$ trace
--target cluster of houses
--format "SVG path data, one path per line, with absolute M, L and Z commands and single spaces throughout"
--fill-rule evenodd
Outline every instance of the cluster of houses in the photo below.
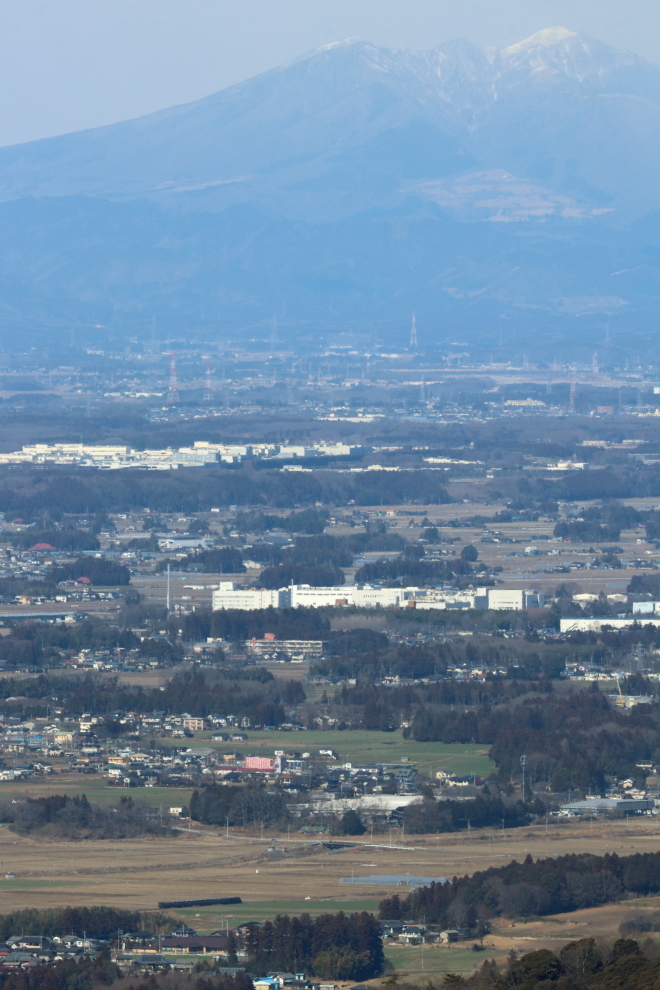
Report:
M 292 804 L 293 811 L 303 817 L 319 812 L 338 812 L 342 801 L 384 796 L 395 801 L 391 808 L 381 801 L 372 810 L 391 812 L 402 803 L 400 798 L 417 793 L 417 769 L 408 761 L 359 765 L 339 762 L 338 754 L 331 748 L 312 750 L 274 750 L 272 755 L 243 753 L 239 750 L 222 751 L 213 746 L 178 748 L 141 747 L 138 738 L 132 745 L 124 739 L 110 742 L 95 735 L 105 717 L 86 715 L 76 723 L 41 723 L 4 716 L 0 738 L 7 765 L 0 770 L 0 782 L 42 776 L 56 771 L 50 756 L 60 770 L 104 774 L 110 783 L 120 787 L 143 786 L 198 786 L 216 781 L 243 782 L 254 780 L 276 781 L 290 793 L 312 790 L 316 795 L 310 804 Z M 226 723 L 240 721 L 232 716 L 203 719 L 185 714 L 166 717 L 160 713 L 139 716 L 128 713 L 119 720 L 141 728 L 135 735 L 148 735 L 164 727 L 174 736 L 182 737 L 214 725 L 213 742 L 239 743 L 244 751 L 248 733 Z M 27 753 L 32 759 L 20 759 Z
M 104 945 L 98 940 L 83 935 L 54 936 L 50 938 L 42 935 L 11 935 L 4 944 L 0 944 L 0 969 L 19 969 L 46 963 L 54 963 L 64 959 L 79 959 L 86 955 L 97 955 L 102 949 Z
M 106 739 L 101 729 L 106 717 L 122 726 L 124 736 L 137 740 L 144 736 L 164 736 L 183 738 L 206 729 L 217 729 L 213 741 L 234 742 L 245 742 L 248 737 L 238 726 L 246 722 L 249 728 L 250 720 L 245 718 L 212 716 L 204 719 L 186 713 L 170 714 L 163 712 L 146 713 L 116 712 L 101 716 L 83 714 L 79 720 L 64 720 L 56 716 L 63 710 L 54 709 L 50 718 L 39 717 L 29 718 L 0 713 L 0 750 L 6 753 L 75 757 L 79 767 L 101 769 L 110 756 L 114 762 L 121 764 L 132 758 L 133 749 L 124 743 L 119 745 Z M 191 762 L 195 754 L 186 754 L 182 762 Z M 166 754 L 156 761 L 158 766 L 168 759 Z M 41 770 L 49 773 L 48 764 L 42 763 Z M 142 755 L 154 761 L 153 753 Z M 216 750 L 209 750 L 205 755 L 213 755 Z M 10 697 L 7 702 L 22 700 Z
M 203 936 L 184 925 L 164 935 L 146 931 L 118 932 L 106 938 L 91 938 L 87 933 L 51 936 L 22 934 L 9 937 L 0 947 L 0 970 L 19 970 L 69 959 L 92 958 L 110 949 L 112 961 L 125 973 L 145 973 L 167 968 L 191 970 L 195 965 L 195 957 L 210 956 L 219 964 L 230 953 L 230 927 Z M 380 924 L 382 940 L 410 945 L 438 942 L 448 944 L 471 936 L 469 929 L 431 930 L 425 924 L 396 920 L 382 920 Z M 335 984 L 313 982 L 302 973 L 271 972 L 262 977 L 253 977 L 254 990 L 336 990 Z M 239 957 L 246 958 L 245 938 L 251 927 L 262 923 L 248 922 L 232 930 L 232 948 Z M 215 970 L 226 975 L 246 970 L 245 966 L 221 967 Z

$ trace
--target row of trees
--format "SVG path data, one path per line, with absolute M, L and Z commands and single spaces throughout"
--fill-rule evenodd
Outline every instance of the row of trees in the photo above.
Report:
M 230 609 L 213 612 L 209 610 L 201 610 L 176 618 L 176 625 L 181 629 L 184 640 L 204 640 L 209 637 L 220 638 L 233 642 L 239 642 L 254 638 L 261 639 L 266 632 L 273 632 L 278 639 L 325 639 L 330 631 L 330 620 L 325 611 L 317 609 L 268 608 L 260 610 L 234 610 Z
M 50 581 L 57 583 L 63 581 L 76 580 L 82 577 L 87 577 L 94 586 L 127 586 L 130 582 L 130 571 L 126 566 L 118 564 L 113 561 L 98 557 L 82 557 L 51 568 L 47 576 Z
M 379 923 L 371 913 L 363 912 L 348 915 L 340 911 L 335 914 L 323 914 L 314 919 L 307 915 L 296 917 L 281 915 L 261 926 L 252 925 L 246 938 L 246 947 L 252 969 L 259 973 L 274 971 L 306 972 L 324 979 L 351 980 L 363 980 L 380 976 L 383 970 L 384 957 Z
M 75 624 L 53 624 L 28 621 L 11 626 L 9 635 L 0 639 L 0 667 L 7 670 L 28 666 L 46 666 L 51 658 L 60 659 L 61 652 L 78 651 L 83 649 L 100 650 L 137 650 L 139 658 L 157 658 L 169 662 L 180 660 L 184 650 L 174 639 L 139 637 L 129 629 L 91 618 Z M 22 695 L 35 689 L 21 680 L 20 690 L 13 690 L 14 694 Z M 0 686 L 0 696 L 4 695 L 4 686 Z M 62 690 L 66 693 L 67 688 L 64 684 Z
M 178 713 L 184 711 L 200 717 L 212 714 L 246 716 L 250 718 L 251 724 L 278 725 L 287 720 L 284 705 L 296 705 L 305 701 L 305 693 L 299 681 L 288 681 L 271 677 L 266 680 L 252 678 L 249 669 L 242 678 L 242 671 L 230 670 L 225 678 L 222 671 L 205 671 L 179 672 L 164 685 L 164 690 L 124 684 L 114 677 L 106 679 L 91 673 L 79 677 L 69 678 L 51 674 L 43 675 L 32 681 L 3 680 L 0 684 L 0 696 L 11 697 L 10 684 L 23 695 L 42 702 L 41 709 L 45 712 L 53 697 L 57 697 L 66 715 L 76 716 L 88 711 L 103 714 L 126 711 Z M 33 705 L 34 712 L 41 710 Z
M 13 546 L 26 550 L 37 544 L 47 544 L 58 550 L 71 552 L 97 550 L 100 548 L 100 543 L 93 533 L 76 529 L 42 529 L 38 527 L 31 527 L 13 535 L 11 541 Z
M 384 899 L 379 906 L 380 918 L 425 918 L 444 927 L 452 926 L 471 927 L 480 919 L 502 916 L 521 916 L 546 915 L 586 908 L 616 901 L 627 893 L 642 895 L 660 892 L 660 853 L 647 853 L 621 857 L 610 855 L 573 854 L 534 861 L 529 854 L 521 864 L 515 861 L 505 866 L 417 889 L 401 900 L 398 894 Z
M 510 803 L 503 801 L 501 797 L 485 794 L 468 801 L 436 800 L 430 795 L 421 802 L 410 805 L 399 813 L 407 833 L 425 834 L 443 832 L 452 832 L 471 828 L 500 827 L 514 828 L 528 824 L 532 816 L 545 814 L 546 808 L 538 799 L 525 803 L 518 801 Z
M 110 938 L 120 930 L 128 932 L 140 930 L 146 925 L 162 922 L 168 919 L 151 916 L 146 917 L 139 912 L 124 910 L 102 906 L 94 907 L 61 907 L 45 909 L 29 908 L 0 915 L 0 940 L 4 941 L 11 936 L 19 933 L 49 937 L 57 935 L 80 934 L 84 931 L 92 938 Z
M 202 512 L 219 505 L 255 506 L 291 508 L 319 503 L 342 505 L 351 503 L 362 506 L 416 502 L 427 504 L 444 504 L 452 501 L 445 487 L 439 483 L 437 474 L 427 470 L 399 472 L 375 471 L 351 474 L 322 470 L 306 473 L 282 472 L 278 470 L 256 470 L 251 462 L 237 468 L 224 467 L 166 472 L 152 472 L 145 470 L 102 472 L 95 469 L 21 469 L 5 475 L 0 486 L 0 511 L 25 520 L 39 519 L 45 511 L 60 519 L 63 505 L 72 513 L 121 512 L 140 509 L 148 504 L 155 512 Z
M 148 835 L 156 837 L 172 835 L 171 828 L 157 819 L 153 812 L 135 804 L 132 798 L 124 796 L 116 807 L 103 808 L 89 802 L 84 794 L 79 796 L 55 795 L 15 802 L 1 802 L 0 807 L 0 821 L 10 824 L 11 830 L 22 835 L 37 835 L 52 838 L 77 839 L 124 839 Z
M 454 990 L 511 990 L 516 987 L 529 990 L 539 987 L 553 987 L 557 990 L 613 990 L 622 986 L 629 990 L 643 990 L 656 985 L 660 977 L 660 962 L 656 944 L 649 939 L 641 946 L 632 938 L 606 939 L 583 938 L 565 945 L 556 953 L 548 949 L 541 949 L 519 957 L 514 950 L 501 967 L 494 959 L 486 960 L 476 972 L 466 977 L 450 974 L 442 981 L 442 987 Z M 440 990 L 439 984 L 425 982 L 424 990 Z M 406 983 L 407 990 L 423 990 L 419 986 Z
M 245 827 L 256 822 L 268 827 L 273 827 L 286 821 L 287 817 L 286 801 L 281 793 L 270 793 L 260 786 L 219 785 L 213 784 L 200 790 L 194 790 L 190 800 L 190 815 L 192 820 L 211 825 L 223 826 L 227 825 Z
M 274 515 L 265 513 L 261 510 L 239 511 L 236 515 L 234 526 L 240 533 L 262 533 L 274 529 L 281 529 L 290 533 L 319 534 L 323 532 L 329 516 L 328 509 L 307 508 L 297 512 L 292 512 L 285 516 Z

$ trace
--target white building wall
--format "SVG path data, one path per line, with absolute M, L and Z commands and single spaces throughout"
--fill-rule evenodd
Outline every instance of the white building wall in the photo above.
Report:
M 353 591 L 353 604 L 360 607 L 397 607 L 404 599 L 407 589 L 367 588 L 358 588 Z
M 632 608 L 633 614 L 660 614 L 660 602 L 650 601 L 638 602 L 633 603 Z
M 220 589 L 213 591 L 213 610 L 225 609 L 256 610 L 271 607 L 286 607 L 289 603 L 289 589 L 249 589 L 232 582 L 221 582 Z
M 524 591 L 517 589 L 511 589 L 507 590 L 499 589 L 489 589 L 488 594 L 488 608 L 496 610 L 522 610 L 525 606 L 525 595 Z
M 647 616 L 631 618 L 560 618 L 560 632 L 565 633 L 580 631 L 600 631 L 603 627 L 608 626 L 614 629 L 618 629 L 630 627 L 634 624 L 660 626 L 660 618 L 646 617 Z
M 338 601 L 348 604 L 353 604 L 354 587 L 350 586 L 344 586 L 313 588 L 307 585 L 293 585 L 291 589 L 291 607 L 312 607 L 335 606 Z

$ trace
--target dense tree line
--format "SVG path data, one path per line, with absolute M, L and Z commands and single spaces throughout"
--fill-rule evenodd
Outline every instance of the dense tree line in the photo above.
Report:
M 188 555 L 181 559 L 162 559 L 157 562 L 156 571 L 161 572 L 167 570 L 168 565 L 174 570 L 186 571 L 190 570 L 203 573 L 217 573 L 221 574 L 244 573 L 246 569 L 243 564 L 243 560 L 240 550 L 233 548 L 219 548 L 199 551 Z
M 47 544 L 60 551 L 67 551 L 71 552 L 96 550 L 100 549 L 100 543 L 93 533 L 75 529 L 43 529 L 36 527 L 31 527 L 12 535 L 12 545 L 21 549 L 26 550 L 37 544 Z
M 12 626 L 8 636 L 0 638 L 0 667 L 7 670 L 29 666 L 45 667 L 53 658 L 59 661 L 62 652 L 79 651 L 83 649 L 100 650 L 137 650 L 139 659 L 156 657 L 167 662 L 179 661 L 183 654 L 181 646 L 174 641 L 162 638 L 140 637 L 128 629 L 91 618 L 75 624 L 55 624 L 26 621 Z
M 370 653 L 376 651 L 389 649 L 389 640 L 387 635 L 368 628 L 357 628 L 344 631 L 332 631 L 324 638 L 327 644 L 326 651 L 329 656 L 343 656 Z
M 84 794 L 80 796 L 53 795 L 21 801 L 0 803 L 0 820 L 10 825 L 11 830 L 19 834 L 41 837 L 72 839 L 121 839 L 145 836 L 163 837 L 173 834 L 168 824 L 162 824 L 151 810 L 135 804 L 132 798 L 123 796 L 116 807 L 103 808 L 89 802 Z
M 266 568 L 261 573 L 256 583 L 258 587 L 270 589 L 278 589 L 292 584 L 301 585 L 305 584 L 315 587 L 342 586 L 345 582 L 345 576 L 343 570 L 339 567 L 327 564 L 311 565 L 289 563 Z
M 549 780 L 553 790 L 560 791 L 576 788 L 602 793 L 606 790 L 606 777 L 639 779 L 642 775 L 636 764 L 645 760 L 660 759 L 660 715 L 655 706 L 639 706 L 629 712 L 613 710 L 605 696 L 598 689 L 567 694 L 535 694 L 519 704 L 474 707 L 466 709 L 424 707 L 416 714 L 409 732 L 418 741 L 471 742 L 490 745 L 489 757 L 497 764 L 500 779 L 505 781 L 518 778 L 520 755 L 527 754 L 528 781 Z
M 493 678 L 488 680 L 444 680 L 412 685 L 384 686 L 362 681 L 354 685 L 343 684 L 335 691 L 333 699 L 335 705 L 357 706 L 365 704 L 372 698 L 388 701 L 392 707 L 399 709 L 417 706 L 421 709 L 426 705 L 442 705 L 450 708 L 480 706 L 490 708 L 493 704 L 501 705 L 527 694 L 552 693 L 552 686 L 549 682 L 532 684 L 501 678 Z
M 584 521 L 559 521 L 554 528 L 554 536 L 578 542 L 597 543 L 604 543 L 620 540 L 620 528 L 614 525 L 601 525 L 598 521 Z
M 656 573 L 648 573 L 650 574 L 633 575 L 626 589 L 629 594 L 638 595 L 647 595 L 655 597 L 660 596 L 660 575 Z
M 253 638 L 262 639 L 266 632 L 273 632 L 278 639 L 325 639 L 330 629 L 330 621 L 325 611 L 316 609 L 279 609 L 269 608 L 260 610 L 221 610 L 213 612 L 209 610 L 201 610 L 176 618 L 174 625 L 181 629 L 184 640 L 204 640 L 210 637 L 220 638 L 233 642 L 240 642 Z
M 51 568 L 48 574 L 49 580 L 56 583 L 64 581 L 76 580 L 82 577 L 87 577 L 94 586 L 124 586 L 130 584 L 130 572 L 127 567 L 104 558 L 91 556 L 89 557 L 82 557 L 70 562 Z
M 459 637 L 449 642 L 436 641 L 419 644 L 392 643 L 388 645 L 371 643 L 364 639 L 365 649 L 356 650 L 353 656 L 347 648 L 332 656 L 333 651 L 314 666 L 314 672 L 339 677 L 358 677 L 363 681 L 374 681 L 386 675 L 397 675 L 402 678 L 418 678 L 444 674 L 450 666 L 466 667 L 466 674 L 473 667 L 485 666 L 505 668 L 507 678 L 525 681 L 538 684 L 539 679 L 558 678 L 565 669 L 567 651 L 564 643 L 540 642 L 538 638 L 527 640 L 473 635 L 467 640 Z M 392 621 L 414 621 L 418 617 L 420 626 L 433 626 L 435 616 L 458 618 L 458 628 L 470 628 L 465 613 L 455 609 L 436 613 L 430 611 L 400 610 L 405 614 L 391 613 Z M 605 655 L 596 638 L 570 646 L 572 658 L 592 660 Z M 457 685 L 453 682 L 446 690 L 454 691 Z M 489 617 L 497 621 L 496 613 L 490 613 Z M 608 641 L 608 650 L 612 651 L 614 644 Z M 355 611 L 345 610 L 349 614 L 359 614 Z M 628 639 L 622 649 L 632 640 Z
M 75 717 L 85 712 L 101 714 L 130 711 L 179 713 L 183 711 L 202 718 L 211 714 L 244 716 L 250 718 L 252 725 L 279 725 L 286 720 L 284 705 L 296 705 L 306 700 L 301 682 L 270 678 L 266 683 L 248 678 L 237 680 L 233 669 L 226 679 L 220 671 L 197 671 L 178 673 L 164 685 L 164 690 L 123 684 L 116 678 L 104 678 L 91 674 L 73 678 L 43 675 L 31 681 L 0 680 L 0 696 L 11 697 L 9 684 L 25 696 L 42 701 L 41 710 L 45 711 L 56 696 L 66 715 Z
M 518 496 L 515 501 L 522 507 L 541 505 L 550 501 L 578 502 L 600 499 L 613 500 L 630 498 L 653 497 L 660 495 L 660 471 L 657 466 L 645 465 L 637 461 L 627 461 L 625 465 L 609 465 L 601 471 L 569 471 L 562 479 L 555 481 L 542 477 L 520 479 L 517 484 Z
M 274 565 L 286 563 L 310 566 L 329 565 L 340 567 L 350 567 L 356 554 L 380 551 L 403 551 L 407 545 L 405 539 L 396 533 L 390 533 L 371 527 L 365 532 L 356 532 L 342 536 L 323 534 L 312 536 L 297 536 L 292 547 L 280 548 L 266 540 L 255 543 L 244 551 L 245 556 L 263 563 Z
M 441 990 L 440 986 L 454 990 L 511 990 L 518 987 L 522 990 L 533 990 L 537 987 L 550 988 L 554 990 L 614 990 L 624 987 L 628 990 L 646 990 L 657 985 L 660 978 L 660 960 L 656 944 L 648 938 L 642 946 L 632 938 L 606 939 L 583 938 L 565 945 L 555 953 L 548 949 L 540 949 L 519 957 L 516 952 L 510 953 L 505 965 L 499 966 L 495 959 L 486 960 L 471 977 L 448 974 L 440 984 L 426 981 L 423 990 Z M 406 990 L 422 990 L 421 986 L 406 982 Z
M 251 926 L 245 941 L 252 971 L 259 973 L 274 971 L 306 972 L 323 979 L 362 980 L 379 976 L 383 971 L 384 957 L 379 925 L 374 916 L 364 911 L 349 915 L 339 912 L 335 914 L 325 914 L 313 919 L 308 915 L 297 917 L 281 915 L 261 926 Z
M 234 525 L 239 532 L 246 533 L 261 533 L 276 529 L 280 529 L 290 533 L 311 534 L 322 534 L 330 514 L 326 509 L 307 508 L 299 512 L 292 512 L 285 516 L 267 514 L 260 510 L 240 511 L 236 514 Z
M 545 813 L 545 806 L 538 800 L 524 803 L 520 801 L 508 803 L 500 797 L 486 793 L 471 800 L 454 801 L 450 800 L 436 800 L 431 796 L 427 796 L 423 801 L 408 806 L 399 813 L 407 833 L 422 834 L 459 831 L 469 828 L 501 827 L 514 828 L 529 824 L 531 817 Z
M 257 786 L 219 785 L 213 784 L 200 790 L 194 790 L 190 800 L 190 814 L 192 819 L 206 824 L 226 827 L 224 825 L 244 827 L 255 823 L 270 827 L 280 826 L 287 821 L 288 817 L 286 802 L 282 794 L 276 793 L 269 793 L 265 788 Z
M 140 469 L 117 472 L 104 472 L 93 469 L 22 469 L 3 472 L 0 482 L 0 510 L 12 518 L 20 516 L 24 521 L 37 520 L 46 510 L 55 518 L 61 517 L 63 505 L 72 513 L 124 512 L 143 508 L 146 504 L 158 512 L 208 512 L 212 506 L 256 506 L 290 508 L 313 505 L 317 502 L 346 505 L 350 502 L 361 506 L 415 502 L 426 504 L 450 503 L 451 499 L 435 472 L 427 470 L 399 472 L 378 471 L 350 474 L 319 470 L 307 474 L 257 468 L 250 462 L 237 468 L 223 467 L 165 472 L 152 472 Z
M 445 560 L 423 560 L 424 549 L 410 546 L 397 559 L 381 560 L 364 564 L 355 572 L 355 583 L 381 582 L 391 587 L 397 586 L 434 584 L 439 581 L 454 581 L 463 586 L 468 583 L 468 578 L 474 575 L 474 571 L 469 562 L 461 557 L 452 557 Z
M 571 911 L 617 901 L 627 893 L 642 895 L 660 892 L 660 853 L 645 853 L 622 857 L 611 855 L 572 854 L 535 861 L 528 855 L 521 864 L 516 861 L 467 876 L 417 889 L 401 900 L 398 894 L 381 901 L 379 909 L 381 918 L 425 918 L 444 927 L 473 927 L 479 918 L 544 915 Z
M 30 908 L 0 915 L 0 940 L 4 941 L 11 936 L 16 934 L 41 935 L 48 937 L 65 934 L 81 934 L 84 930 L 91 938 L 109 938 L 119 930 L 126 931 L 140 930 L 146 924 L 166 921 L 165 916 L 149 916 L 149 921 L 139 912 L 124 910 L 103 906 L 89 907 L 76 908 L 68 907 L 42 909 Z
M 287 608 L 279 609 L 269 608 L 261 610 L 222 610 L 218 611 L 200 610 L 169 621 L 172 629 L 180 629 L 184 641 L 204 640 L 210 637 L 217 637 L 233 642 L 242 642 L 253 638 L 262 639 L 266 632 L 275 634 L 277 640 L 300 639 L 324 640 L 329 656 L 341 656 L 352 653 L 362 654 L 388 648 L 389 641 L 387 635 L 365 628 L 357 628 L 344 632 L 331 630 L 327 610 L 319 609 Z

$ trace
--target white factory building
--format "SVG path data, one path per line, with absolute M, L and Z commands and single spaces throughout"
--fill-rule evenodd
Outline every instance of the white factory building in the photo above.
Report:
M 276 608 L 289 607 L 291 598 L 289 588 L 273 590 L 269 589 L 254 589 L 246 588 L 234 582 L 221 582 L 219 589 L 213 591 L 213 609 L 217 611 L 223 609 L 256 610 L 272 607 Z
M 632 609 L 633 615 L 651 615 L 655 614 L 660 615 L 660 602 L 654 601 L 641 601 L 639 602 L 633 602 Z
M 487 588 L 470 589 L 463 591 L 410 587 L 406 588 L 380 588 L 367 585 L 349 585 L 329 587 L 311 587 L 307 585 L 296 585 L 275 590 L 249 589 L 235 582 L 222 582 L 219 589 L 213 592 L 213 610 L 228 609 L 241 609 L 248 610 L 272 607 L 354 607 L 437 609 L 478 609 L 521 610 L 534 607 L 543 607 L 545 598 L 537 592 L 521 590 L 503 591 Z
M 583 632 L 599 632 L 605 627 L 610 627 L 615 630 L 629 627 L 635 624 L 660 626 L 660 618 L 637 614 L 631 618 L 573 618 L 560 618 L 560 633 Z
M 371 452 L 372 448 L 358 445 L 317 443 L 309 447 L 265 444 L 237 445 L 195 441 L 191 447 L 169 448 L 139 451 L 124 445 L 90 445 L 79 443 L 34 444 L 23 446 L 21 450 L 7 453 L 0 453 L 0 464 L 34 463 L 38 464 L 49 463 L 113 470 L 128 468 L 141 468 L 151 470 L 170 470 L 189 467 L 202 467 L 220 463 L 239 463 L 246 459 L 290 459 L 314 457 L 352 457 Z

